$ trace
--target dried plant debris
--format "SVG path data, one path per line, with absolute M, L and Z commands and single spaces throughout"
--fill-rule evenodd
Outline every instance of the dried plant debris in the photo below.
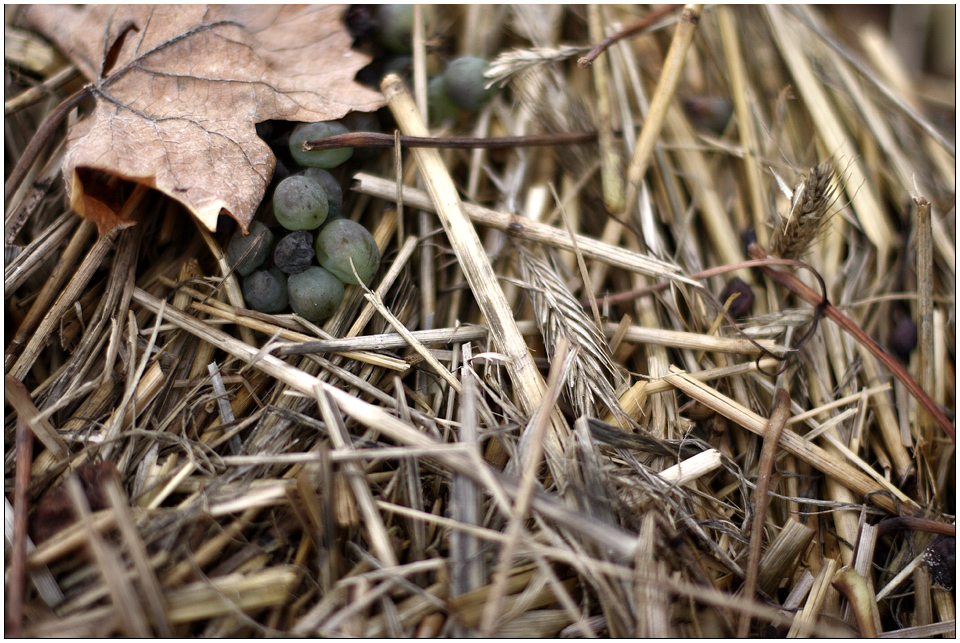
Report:
M 521 273 L 527 284 L 539 328 L 548 351 L 557 346 L 561 338 L 565 338 L 577 351 L 565 382 L 567 396 L 578 417 L 583 416 L 594 417 L 602 409 L 596 402 L 602 403 L 604 413 L 623 413 L 614 392 L 620 377 L 604 337 L 559 276 L 555 267 L 522 248 L 519 252 Z
M 956 224 L 955 145 L 938 124 L 955 121 L 954 74 L 932 64 L 944 11 L 925 29 L 887 34 L 833 7 L 482 5 L 191 7 L 33 5 L 10 11 L 5 40 L 5 248 L 5 453 L 7 630 L 25 637 L 511 637 L 730 638 L 736 636 L 955 636 Z M 317 321 L 245 300 L 240 245 L 257 235 L 266 243 L 247 254 L 273 278 L 264 295 L 314 262 L 321 228 L 283 233 L 265 189 L 296 172 L 289 135 L 299 121 L 339 119 L 358 147 L 324 178 L 338 197 L 328 216 L 369 230 L 382 264 L 363 286 L 347 284 L 330 317 Z M 469 112 L 436 100 L 449 63 L 466 56 L 489 74 L 467 92 L 485 97 Z M 876 5 L 870 25 L 899 24 L 906 9 Z M 106 207 L 106 231 L 76 215 L 81 204 Z
M 797 259 L 803 256 L 818 237 L 827 219 L 826 215 L 833 202 L 834 196 L 833 178 L 834 168 L 833 163 L 822 163 L 811 170 L 799 185 L 791 192 L 781 183 L 781 188 L 790 200 L 790 208 L 787 214 L 781 216 L 772 236 L 772 253 L 786 259 Z
M 935 581 L 945 589 L 952 591 L 955 586 L 956 564 L 955 537 L 943 535 L 938 535 L 924 551 L 923 560 L 929 567 Z

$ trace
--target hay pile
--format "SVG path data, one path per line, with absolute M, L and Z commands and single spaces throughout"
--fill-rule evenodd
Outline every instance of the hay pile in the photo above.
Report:
M 175 203 L 142 187 L 128 190 L 124 213 L 138 225 L 105 238 L 70 213 L 60 172 L 64 128 L 7 198 L 5 284 L 5 448 L 7 623 L 25 636 L 582 636 L 655 637 L 954 635 L 955 392 L 955 185 L 954 94 L 909 71 L 890 39 L 865 27 L 856 42 L 841 42 L 824 16 L 808 8 L 690 6 L 651 14 L 646 8 L 511 6 L 431 7 L 427 34 L 415 33 L 412 78 L 423 77 L 425 50 L 486 55 L 501 92 L 484 112 L 429 131 L 401 80 L 387 76 L 385 115 L 404 135 L 495 137 L 599 131 L 597 143 L 488 150 L 404 148 L 370 153 L 351 169 L 350 216 L 373 230 L 385 261 L 367 291 L 352 286 L 340 310 L 321 329 L 290 315 L 264 315 L 231 304 L 221 237 L 205 232 Z M 38 39 L 20 31 L 25 43 L 6 38 L 6 157 L 8 174 L 44 116 L 82 81 Z M 640 27 L 578 67 L 593 44 L 640 21 Z

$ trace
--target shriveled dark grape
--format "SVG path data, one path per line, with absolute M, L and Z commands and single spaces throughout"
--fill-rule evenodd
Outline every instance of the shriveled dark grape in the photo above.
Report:
M 277 242 L 273 257 L 274 265 L 286 274 L 296 274 L 305 270 L 313 263 L 315 252 L 313 248 L 313 235 L 305 229 L 289 233 Z
M 295 161 L 303 167 L 335 168 L 350 158 L 353 154 L 353 147 L 306 151 L 302 148 L 304 142 L 317 140 L 336 135 L 348 133 L 348 129 L 339 122 L 332 121 L 309 123 L 298 124 L 291 133 L 289 139 L 289 150 Z
M 242 231 L 238 228 L 231 237 L 227 249 L 227 259 L 230 266 L 241 276 L 247 276 L 263 265 L 270 252 L 274 242 L 274 236 L 268 227 L 259 221 L 253 220 L 248 227 L 248 234 L 244 235 Z
M 904 362 L 908 361 L 911 354 L 918 344 L 918 330 L 916 325 L 909 316 L 902 316 L 890 334 L 889 343 L 890 349 Z
M 751 287 L 738 277 L 733 277 L 727 284 L 720 295 L 720 302 L 725 303 L 736 292 L 739 296 L 732 301 L 728 311 L 731 316 L 736 319 L 742 318 L 748 315 L 754 301 L 754 294 Z
M 377 271 L 380 261 L 380 253 L 374 238 L 365 227 L 349 219 L 339 219 L 324 226 L 317 235 L 315 246 L 316 254 L 320 264 L 345 283 L 350 284 L 367 283 Z M 351 265 L 351 260 L 359 278 L 359 283 Z
M 249 275 L 244 279 L 242 288 L 244 299 L 248 307 L 261 312 L 270 314 L 282 312 L 288 305 L 288 299 L 287 276 L 277 268 L 258 270 Z
M 318 228 L 326 219 L 329 207 L 326 193 L 322 186 L 314 180 L 305 176 L 295 175 L 282 180 L 275 190 L 273 199 L 274 215 L 279 223 L 288 230 L 309 230 Z
M 342 302 L 344 295 L 344 285 L 337 277 L 321 267 L 313 266 L 304 271 L 289 277 L 288 286 L 290 305 L 297 314 L 313 323 L 318 323 L 334 314 Z

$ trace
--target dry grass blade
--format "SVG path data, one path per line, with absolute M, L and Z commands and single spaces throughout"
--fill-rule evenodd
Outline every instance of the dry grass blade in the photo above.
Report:
M 106 583 L 119 617 L 122 631 L 127 635 L 141 638 L 150 636 L 150 630 L 136 593 L 126 576 L 120 555 L 108 545 L 93 526 L 89 506 L 80 483 L 76 476 L 71 475 L 67 480 L 67 488 L 72 502 L 83 524 L 86 537 Z
M 489 325 L 495 345 L 508 357 L 507 365 L 524 411 L 531 416 L 539 408 L 542 398 L 544 383 L 516 326 L 516 322 L 499 286 L 495 275 L 474 228 L 464 214 L 461 202 L 447 170 L 436 150 L 414 148 L 413 153 L 445 229 L 466 277 Z M 382 89 L 402 131 L 408 135 L 423 136 L 428 133 L 400 79 L 389 74 L 382 83 Z M 556 480 L 561 481 L 563 476 L 556 463 L 560 455 L 562 441 L 569 429 L 561 416 L 555 413 L 552 423 L 553 428 L 548 439 L 547 460 Z
M 586 47 L 563 46 L 526 49 L 520 49 L 502 53 L 492 61 L 490 67 L 485 74 L 491 85 L 505 86 L 515 76 L 528 72 L 533 68 L 570 59 L 587 51 Z
M 462 211 L 476 223 L 496 228 L 520 239 L 572 251 L 574 246 L 568 233 L 555 227 L 513 214 L 504 213 L 464 202 Z M 696 286 L 695 281 L 683 277 L 678 268 L 666 261 L 603 242 L 584 235 L 577 235 L 576 243 L 584 255 L 612 266 L 663 279 L 669 279 Z M 369 174 L 360 172 L 353 178 L 359 182 L 356 188 L 360 192 L 388 200 L 395 199 L 395 183 Z M 435 212 L 437 207 L 425 191 L 404 186 L 403 191 L 404 201 L 409 205 Z
M 624 212 L 631 212 L 637 202 L 640 184 L 649 166 L 655 144 L 659 137 L 661 128 L 678 84 L 687 51 L 691 44 L 699 22 L 702 5 L 688 4 L 684 8 L 679 20 L 670 49 L 666 56 L 663 69 L 646 119 L 638 137 L 633 157 L 627 171 L 627 188 Z

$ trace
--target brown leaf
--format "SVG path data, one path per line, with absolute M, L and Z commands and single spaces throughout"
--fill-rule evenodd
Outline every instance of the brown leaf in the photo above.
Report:
M 102 172 L 150 186 L 183 203 L 207 228 L 213 231 L 222 208 L 246 230 L 272 176 L 276 161 L 269 147 L 256 135 L 255 124 L 264 120 L 318 121 L 339 119 L 352 110 L 371 111 L 383 106 L 383 96 L 352 81 L 357 71 L 369 62 L 369 58 L 350 49 L 351 39 L 341 21 L 343 6 L 315 6 L 89 5 L 85 7 L 33 5 L 24 12 L 24 23 L 51 38 L 92 82 L 96 105 L 93 113 L 70 129 L 63 171 L 70 189 L 72 207 L 80 214 L 96 221 L 102 233 L 125 223 L 116 216 L 116 209 L 99 200 L 89 178 Z

